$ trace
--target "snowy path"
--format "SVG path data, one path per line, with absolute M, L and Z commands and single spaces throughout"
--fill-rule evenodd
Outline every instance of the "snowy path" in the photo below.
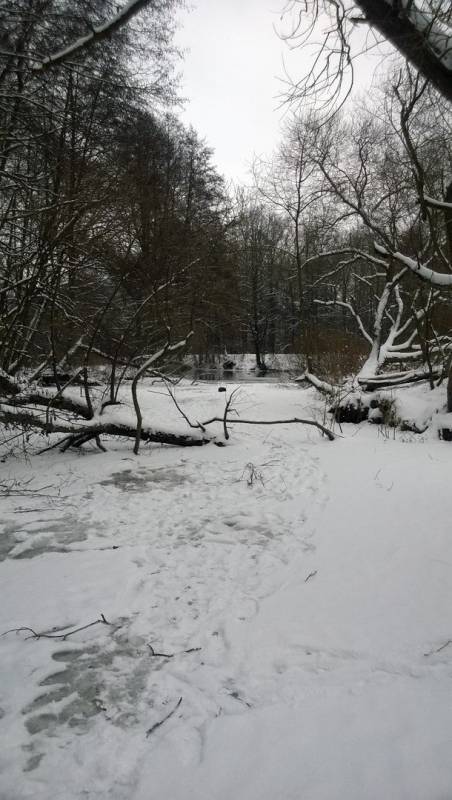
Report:
M 452 504 L 447 477 L 452 461 L 452 451 L 438 442 L 406 443 L 378 438 L 376 430 L 362 425 L 358 436 L 328 444 L 313 431 L 288 428 L 236 430 L 229 448 L 153 449 L 136 459 L 125 449 L 103 455 L 39 457 L 17 471 L 43 486 L 59 481 L 61 497 L 8 499 L 2 521 L 0 630 L 27 625 L 39 631 L 91 622 L 103 612 L 112 626 L 97 625 L 63 642 L 10 634 L 0 639 L 3 676 L 0 691 L 0 800 L 90 799 L 95 800 L 330 800 L 372 798 L 443 799 L 452 796 L 452 693 L 452 646 L 440 649 L 452 636 L 452 538 L 450 531 Z M 276 407 L 281 417 L 299 411 L 301 391 L 261 387 L 247 390 L 248 403 L 260 417 Z M 186 389 L 185 403 L 199 403 L 200 389 Z M 170 719 L 146 737 L 146 732 L 174 709 L 183 700 Z
M 306 798 L 310 800 L 337 800 L 341 798 L 423 799 L 452 797 L 452 762 L 449 755 L 452 738 L 452 647 L 439 650 L 452 636 L 451 527 L 452 497 L 445 491 L 450 454 L 429 443 L 422 492 L 413 492 L 419 469 L 419 445 L 356 440 L 320 455 L 329 473 L 327 505 L 317 516 L 316 548 L 310 563 L 315 574 L 305 583 L 300 558 L 287 569 L 285 585 L 261 603 L 257 617 L 240 625 L 232 619 L 226 630 L 244 695 L 251 701 L 252 709 L 247 715 L 221 717 L 210 724 L 203 760 L 197 769 L 166 772 L 158 766 L 167 762 L 171 746 L 167 738 L 148 769 L 156 771 L 164 795 L 173 798 L 241 798 Z M 348 503 L 344 503 L 346 488 L 364 486 L 366 491 L 348 492 Z M 143 783 L 140 798 L 147 796 Z

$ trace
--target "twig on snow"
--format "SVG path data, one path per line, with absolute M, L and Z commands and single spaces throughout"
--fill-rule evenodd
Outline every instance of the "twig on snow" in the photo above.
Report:
M 146 733 L 146 737 L 148 737 L 157 729 L 167 721 L 177 710 L 180 706 L 182 702 L 183 697 L 180 697 L 177 703 L 173 709 L 161 720 L 157 722 L 148 729 Z
M 304 582 L 306 583 L 307 582 L 316 575 L 318 571 L 316 570 L 312 572 L 306 577 Z
M 147 646 L 150 650 L 151 657 L 155 657 L 172 658 L 177 655 L 184 654 L 188 654 L 200 651 L 202 647 L 193 647 L 186 650 L 180 651 L 176 653 L 168 654 L 156 652 L 151 644 L 148 643 Z
M 154 657 L 173 658 L 175 654 L 168 654 L 156 652 L 151 644 L 147 644 L 148 649 L 149 648 L 151 657 Z
M 6 497 L 10 496 L 33 497 L 49 497 L 53 499 L 59 495 L 52 495 L 42 494 L 48 489 L 53 489 L 56 487 L 52 484 L 42 486 L 35 488 L 26 488 L 35 478 L 31 478 L 24 482 L 20 482 L 14 479 L 6 482 L 0 482 L 0 494 Z
M 450 645 L 452 644 L 452 639 L 446 642 L 438 648 L 425 653 L 424 654 L 425 658 L 435 654 L 440 652 Z
M 111 623 L 106 620 L 105 616 L 101 612 L 101 617 L 98 619 L 92 622 L 74 629 L 63 634 L 59 634 L 43 632 L 37 632 L 30 627 L 21 627 L 8 630 L 2 633 L 1 636 L 14 632 L 17 633 L 24 631 L 30 632 L 32 634 L 27 639 L 31 638 L 38 639 L 44 638 L 51 639 L 58 639 L 65 641 L 70 636 L 76 633 L 87 629 L 95 625 L 100 624 L 111 625 Z

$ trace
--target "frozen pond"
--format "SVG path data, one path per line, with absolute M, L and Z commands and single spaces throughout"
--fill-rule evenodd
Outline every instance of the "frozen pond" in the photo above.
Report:
M 191 357 L 191 368 L 183 375 L 190 380 L 206 382 L 239 383 L 264 383 L 276 384 L 289 382 L 298 376 L 303 370 L 303 358 L 297 354 L 271 354 L 265 356 L 266 370 L 259 370 L 256 365 L 256 358 L 252 353 L 236 354 L 218 355 L 209 358 L 198 356 Z
M 286 383 L 294 379 L 301 370 L 282 370 L 270 369 L 264 372 L 245 368 L 237 368 L 233 370 L 226 370 L 221 367 L 214 367 L 210 365 L 192 368 L 189 372 L 185 373 L 185 377 L 194 381 L 232 383 L 273 383 L 271 384 Z

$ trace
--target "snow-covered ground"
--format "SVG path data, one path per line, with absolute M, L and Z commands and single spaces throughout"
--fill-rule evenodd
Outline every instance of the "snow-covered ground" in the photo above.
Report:
M 438 440 L 434 429 L 420 436 L 364 424 L 343 426 L 342 437 L 331 443 L 310 428 L 294 425 L 267 427 L 236 425 L 227 447 L 204 446 L 187 449 L 145 446 L 136 458 L 129 442 L 110 442 L 106 455 L 89 448 L 84 454 L 52 452 L 2 463 L 2 479 L 14 491 L 1 499 L 0 542 L 0 632 L 25 626 L 37 632 L 64 632 L 105 617 L 109 625 L 100 622 L 65 639 L 31 638 L 29 630 L 0 637 L 0 800 L 405 800 L 447 800 L 452 797 L 452 445 Z M 295 386 L 246 385 L 236 404 L 241 416 L 264 419 L 308 415 L 322 419 L 323 405 L 313 392 Z M 178 399 L 192 418 L 204 419 L 223 408 L 224 398 L 215 385 L 186 385 L 177 388 Z M 151 419 L 183 425 L 158 388 L 149 386 L 141 391 Z M 407 404 L 417 412 L 426 407 L 417 389 Z

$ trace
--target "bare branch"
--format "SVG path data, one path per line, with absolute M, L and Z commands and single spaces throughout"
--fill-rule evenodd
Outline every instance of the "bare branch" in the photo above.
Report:
M 35 72 L 42 72 L 52 67 L 65 62 L 94 44 L 102 40 L 111 36 L 114 32 L 125 24 L 134 16 L 154 0 L 129 0 L 121 10 L 112 18 L 101 25 L 96 26 L 92 28 L 91 32 L 60 50 L 31 65 L 31 69 Z
M 290 424 L 297 423 L 315 427 L 328 437 L 331 442 L 336 438 L 332 431 L 314 420 L 310 420 L 298 418 L 294 418 L 282 420 L 247 420 L 236 418 L 232 419 L 230 418 L 226 421 L 231 424 L 269 425 Z M 222 422 L 224 425 L 224 417 L 213 417 L 203 423 L 204 427 L 214 422 Z

